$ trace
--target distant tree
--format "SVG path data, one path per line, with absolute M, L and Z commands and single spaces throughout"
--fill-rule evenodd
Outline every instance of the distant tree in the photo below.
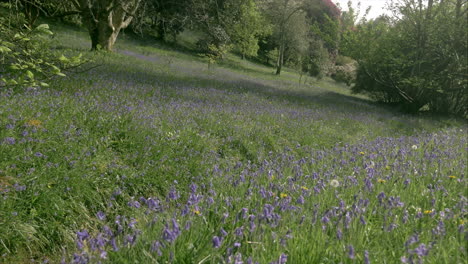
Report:
M 228 34 L 230 35 L 235 47 L 241 54 L 243 59 L 246 56 L 256 56 L 259 48 L 259 38 L 270 33 L 271 29 L 257 7 L 254 0 L 245 0 L 240 2 L 240 10 L 239 15 L 234 24 L 228 26 Z
M 276 73 L 278 76 L 281 72 L 284 62 L 285 52 L 287 47 L 288 39 L 288 35 L 294 34 L 294 29 L 296 28 L 290 26 L 293 17 L 297 15 L 303 11 L 304 1 L 298 0 L 273 0 L 266 3 L 266 11 L 273 26 L 275 39 L 276 40 L 278 53 L 276 67 Z
M 132 28 L 136 31 L 145 34 L 149 33 L 150 34 L 155 33 L 159 39 L 166 40 L 168 36 L 172 38 L 173 42 L 177 40 L 177 35 L 183 31 L 190 23 L 190 0 L 180 0 L 176 1 L 170 0 L 143 0 L 140 4 L 134 19 L 132 22 Z

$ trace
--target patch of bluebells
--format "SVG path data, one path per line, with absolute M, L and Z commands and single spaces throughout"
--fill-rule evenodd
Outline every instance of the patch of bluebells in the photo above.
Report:
M 221 255 L 225 263 L 257 263 L 256 255 L 249 256 L 247 248 L 268 245 L 276 241 L 283 252 L 290 252 L 290 241 L 303 238 L 302 226 L 317 231 L 339 244 L 344 243 L 342 255 L 352 260 L 360 258 L 365 263 L 372 263 L 373 253 L 371 248 L 357 250 L 348 238 L 362 227 L 374 228 L 371 222 L 382 218 L 379 227 L 373 231 L 377 233 L 382 231 L 390 233 L 414 228 L 418 222 L 438 218 L 434 225 L 429 225 L 425 231 L 425 242 L 421 242 L 421 233 L 414 233 L 401 243 L 402 251 L 394 254 L 400 254 L 402 263 L 420 263 L 436 249 L 431 245 L 446 238 L 448 233 L 447 226 L 452 226 L 459 212 L 465 212 L 468 204 L 466 197 L 460 196 L 458 202 L 440 211 L 418 209 L 402 198 L 403 188 L 397 192 L 387 182 L 404 187 L 409 176 L 415 182 L 421 181 L 422 175 L 435 175 L 437 184 L 428 187 L 426 196 L 431 207 L 436 207 L 436 202 L 432 198 L 436 191 L 449 195 L 448 190 L 452 184 L 461 184 L 444 175 L 437 176 L 428 168 L 435 164 L 443 164 L 442 159 L 452 166 L 452 153 L 431 159 L 425 153 L 412 150 L 403 151 L 415 138 L 396 139 L 386 138 L 360 145 L 339 147 L 329 151 L 319 151 L 309 150 L 309 158 L 298 157 L 288 151 L 276 156 L 271 156 L 259 165 L 237 163 L 234 167 L 222 170 L 218 167 L 213 170 L 215 178 L 209 181 L 193 181 L 185 188 L 178 184 L 171 186 L 164 198 L 130 198 L 127 205 L 134 210 L 143 212 L 147 219 L 155 219 L 138 228 L 137 221 L 129 216 L 118 216 L 114 222 L 114 230 L 107 226 L 92 237 L 80 231 L 77 238 L 78 251 L 76 255 L 81 264 L 86 259 L 106 259 L 108 250 L 116 251 L 124 247 L 132 247 L 137 244 L 152 253 L 154 257 L 177 263 L 177 253 L 173 251 L 174 245 L 195 243 L 187 240 L 191 231 L 204 233 L 205 241 L 196 240 L 198 244 L 204 244 L 214 252 Z M 294 254 L 281 253 L 277 256 L 270 256 L 268 263 L 281 263 L 294 262 Z M 140 241 L 139 237 L 150 227 L 158 229 L 156 237 L 150 241 Z M 445 136 L 423 135 L 418 141 L 428 142 L 432 140 L 449 141 L 454 137 Z M 424 168 L 411 160 L 422 158 L 426 161 Z M 336 198 L 331 201 L 320 200 L 321 196 L 327 194 Z M 102 212 L 97 212 L 97 218 L 106 224 L 106 218 Z M 336 157 L 337 152 L 345 162 L 335 163 Z M 457 232 L 464 237 L 466 232 L 462 226 Z M 352 196 L 345 190 L 350 188 L 356 191 Z M 338 177 L 340 184 L 330 184 Z M 88 251 L 81 251 L 86 241 Z M 315 166 L 319 161 L 327 166 Z M 235 186 L 226 190 L 221 186 Z M 368 156 L 359 152 L 374 153 Z M 466 143 L 466 139 L 462 139 L 462 145 Z M 205 219 L 210 214 L 211 220 Z M 415 168 L 419 171 L 416 175 Z

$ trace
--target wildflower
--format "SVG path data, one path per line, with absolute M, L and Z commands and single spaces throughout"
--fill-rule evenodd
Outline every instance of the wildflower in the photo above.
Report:
M 28 121 L 25 123 L 29 126 L 36 127 L 40 127 L 42 125 L 42 121 L 34 119 Z
M 339 187 L 340 183 L 336 180 L 331 180 L 330 182 L 330 186 L 335 187 L 333 188 Z
M 452 175 L 447 177 L 451 178 L 449 179 L 456 179 L 457 177 Z
M 234 245 L 235 248 L 239 248 L 241 245 L 241 243 L 237 242 L 235 242 Z
M 308 191 L 309 189 L 307 187 L 303 186 L 300 188 L 305 191 Z
M 410 147 L 414 150 L 417 150 L 418 148 L 418 146 L 416 145 L 412 145 L 412 147 Z
M 283 254 L 281 254 L 280 258 L 280 262 L 278 263 L 282 264 L 285 264 L 287 261 L 287 254 L 286 256 L 283 252 Z
M 84 231 L 78 231 L 76 234 L 78 239 L 84 241 L 82 240 L 86 240 L 89 236 L 89 232 L 88 234 L 87 230 L 82 230 Z
M 428 254 L 429 250 L 423 242 L 422 244 L 421 244 L 416 248 L 412 251 L 414 253 L 418 255 L 420 257 L 429 255 Z
M 236 236 L 241 236 L 243 235 L 244 227 L 242 226 L 238 228 L 236 228 L 235 232 L 234 232 Z
M 212 239 L 213 247 L 215 248 L 219 248 L 221 245 L 221 241 L 219 237 L 218 236 L 214 236 Z
M 102 211 L 98 211 L 96 215 L 99 220 L 105 220 L 106 216 L 105 215 Z
M 424 214 L 430 214 L 435 210 L 432 209 L 430 210 L 424 210 Z
M 289 196 L 287 194 L 283 193 L 281 193 L 280 196 L 280 198 L 286 198 Z
M 379 177 L 378 182 L 380 183 L 384 183 L 387 181 L 383 179 L 381 179 Z
M 162 245 L 159 241 L 154 241 L 151 247 L 151 251 L 154 252 L 155 252 L 159 255 L 157 256 L 162 256 L 162 253 L 161 249 Z
M 364 263 L 366 264 L 370 264 L 369 255 L 369 253 L 366 249 L 364 252 Z
M 407 248 L 413 244 L 419 242 L 419 238 L 418 234 L 415 234 L 409 238 L 405 243 L 405 247 Z
M 362 151 L 358 153 L 361 155 L 365 155 L 365 152 Z
M 4 139 L 4 143 L 10 145 L 14 145 L 16 143 L 16 139 L 12 137 L 7 137 Z
M 385 168 L 386 170 L 390 170 L 391 168 L 391 167 L 387 165 Z
M 355 251 L 353 246 L 351 245 L 349 245 L 348 248 L 348 257 L 351 259 L 355 259 Z
M 340 228 L 338 228 L 337 231 L 336 236 L 338 240 L 341 240 L 343 236 L 343 234 Z
M 196 209 L 192 209 L 192 212 L 196 215 L 201 215 L 200 211 Z
M 297 199 L 297 203 L 300 204 L 304 204 L 305 202 L 304 198 L 302 195 Z
M 241 211 L 242 217 L 243 219 L 247 218 L 248 208 L 242 208 Z
M 222 228 L 221 228 L 220 233 L 222 237 L 225 237 L 229 234 Z

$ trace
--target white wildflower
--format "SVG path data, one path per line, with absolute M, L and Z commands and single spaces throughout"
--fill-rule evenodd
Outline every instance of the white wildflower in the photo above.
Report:
M 331 180 L 330 182 L 330 186 L 335 187 L 333 188 L 339 187 L 340 183 L 336 180 Z

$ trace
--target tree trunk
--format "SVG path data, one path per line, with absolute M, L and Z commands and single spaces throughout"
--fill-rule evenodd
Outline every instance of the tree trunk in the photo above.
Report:
M 119 1 L 114 0 L 112 1 L 96 1 L 93 6 L 87 0 L 80 0 L 80 2 L 75 2 L 76 9 L 79 9 L 82 16 L 83 22 L 87 28 L 91 39 L 91 49 L 94 50 L 101 49 L 111 51 L 121 29 L 126 28 L 130 23 L 133 17 L 133 13 L 136 11 L 141 0 Z
M 280 75 L 281 73 L 282 68 L 283 64 L 284 56 L 284 44 L 281 44 L 280 46 L 278 58 L 277 65 L 276 75 Z

